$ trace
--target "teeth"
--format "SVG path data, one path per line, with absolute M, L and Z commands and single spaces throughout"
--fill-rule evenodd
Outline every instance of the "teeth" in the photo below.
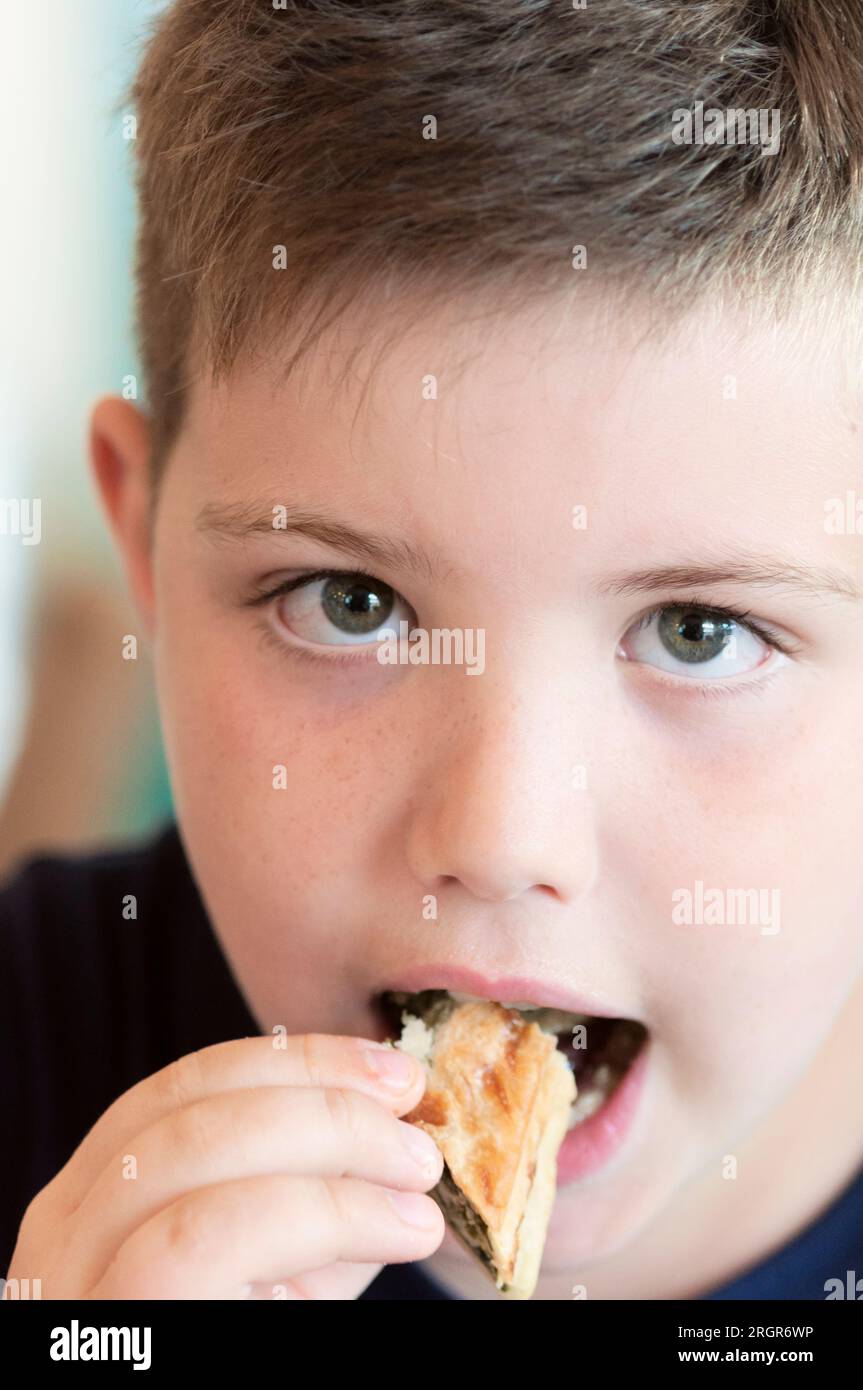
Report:
M 486 998 L 450 990 L 448 992 L 451 998 L 460 1004 L 465 1003 L 479 1002 L 486 1003 L 490 1001 Z M 530 1010 L 541 1007 L 531 1003 L 510 1003 L 498 1000 L 504 1008 L 514 1008 L 520 1010 Z
M 546 1031 L 563 1032 L 570 1031 L 573 1023 L 589 1022 L 590 1016 L 549 1007 L 526 1001 L 499 1001 L 502 1007 L 516 1010 L 523 1013 L 531 1013 L 540 1016 L 536 1020 Z M 453 991 L 447 991 L 457 1003 L 488 1002 L 484 999 L 464 993 Z
M 604 1063 L 596 1071 L 591 1081 L 589 1089 L 579 1091 L 576 1101 L 571 1107 L 567 1129 L 570 1130 L 593 1114 L 600 1108 L 616 1085 L 622 1074 Z
M 604 1093 L 598 1090 L 592 1090 L 580 1094 L 571 1109 L 567 1129 L 570 1130 L 597 1111 L 606 1098 Z

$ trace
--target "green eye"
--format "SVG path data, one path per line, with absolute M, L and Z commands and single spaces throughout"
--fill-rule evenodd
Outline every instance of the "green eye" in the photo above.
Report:
M 619 654 L 627 659 L 669 674 L 695 681 L 721 683 L 768 665 L 776 666 L 784 659 L 781 639 L 774 637 L 747 612 L 715 608 L 690 601 L 658 606 L 633 623 L 621 641 Z
M 346 635 L 364 635 L 375 632 L 385 622 L 392 612 L 395 601 L 394 591 L 387 585 L 378 581 L 371 582 L 358 577 L 333 576 L 326 581 L 320 595 L 321 606 L 330 622 Z
M 252 602 L 257 606 L 272 605 L 273 622 L 278 629 L 300 639 L 303 643 L 322 648 L 364 647 L 372 653 L 379 649 L 383 629 L 390 628 L 398 630 L 401 622 L 411 623 L 416 618 L 406 600 L 388 584 L 363 571 L 342 571 L 328 570 L 299 575 L 283 581 L 272 590 L 257 595 Z
M 668 607 L 659 614 L 657 628 L 660 639 L 667 652 L 673 657 L 690 664 L 710 661 L 727 649 L 733 640 L 736 624 L 732 619 L 710 614 L 702 610 L 680 607 Z

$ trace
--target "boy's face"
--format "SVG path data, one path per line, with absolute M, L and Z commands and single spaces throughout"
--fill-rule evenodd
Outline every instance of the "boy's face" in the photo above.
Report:
M 645 1080 L 633 1122 L 610 1162 L 560 1188 L 547 1247 L 547 1267 L 573 1270 L 622 1247 L 695 1176 L 721 1182 L 723 1159 L 774 1112 L 808 1068 L 861 976 L 863 604 L 830 588 L 826 575 L 863 586 L 863 536 L 829 520 L 828 502 L 860 489 L 858 416 L 834 387 L 841 351 L 785 333 L 738 337 L 705 319 L 660 348 L 632 327 L 547 311 L 454 329 L 450 320 L 424 321 L 377 365 L 365 400 L 359 378 L 334 388 L 321 352 L 307 377 L 282 383 L 259 367 L 236 370 L 227 386 L 197 385 L 162 486 L 145 617 L 153 632 L 161 713 L 181 832 L 213 922 L 261 1028 L 383 1036 L 373 999 L 383 987 L 431 985 L 446 967 L 468 966 L 485 978 L 524 977 L 569 991 L 608 1015 L 642 1021 L 650 1031 Z M 404 619 L 421 628 L 483 631 L 485 666 L 380 663 L 375 633 Z M 327 580 L 253 606 L 250 601 L 299 573 L 362 569 L 375 578 L 348 603 Z M 378 559 L 291 530 L 307 513 L 375 539 L 392 553 Z M 786 650 L 775 649 L 748 627 L 692 608 L 735 605 Z M 265 524 L 237 539 L 212 523 L 229 516 Z M 339 345 L 351 348 L 366 325 L 342 323 Z

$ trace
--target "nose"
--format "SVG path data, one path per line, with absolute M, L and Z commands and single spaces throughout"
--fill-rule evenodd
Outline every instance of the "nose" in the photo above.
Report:
M 533 891 L 570 904 L 589 891 L 597 872 L 597 840 L 592 792 L 573 770 L 583 765 L 583 741 L 573 733 L 573 722 L 552 682 L 533 678 L 515 690 L 513 682 L 487 672 L 467 682 L 445 711 L 436 711 L 435 728 L 445 731 L 438 742 L 432 735 L 426 744 L 430 759 L 422 763 L 421 790 L 411 798 L 412 814 L 407 833 L 407 853 L 411 870 L 427 895 L 460 887 L 475 898 L 492 902 L 511 902 Z

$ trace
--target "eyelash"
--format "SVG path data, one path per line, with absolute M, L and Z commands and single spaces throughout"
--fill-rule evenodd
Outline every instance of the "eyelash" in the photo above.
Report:
M 642 629 L 661 613 L 672 607 L 690 608 L 702 614 L 734 621 L 754 634 L 768 646 L 793 659 L 800 651 L 800 646 L 789 642 L 752 617 L 751 611 L 732 605 L 717 605 L 695 595 L 691 597 L 669 599 L 655 604 L 627 627 L 626 631 Z M 378 577 L 361 568 L 341 569 L 330 568 L 307 572 L 283 580 L 268 590 L 254 595 L 246 601 L 246 606 L 254 608 L 262 607 L 275 599 L 322 579 L 337 578 L 358 578 L 372 584 L 383 583 Z M 362 661 L 364 657 L 350 653 L 323 655 L 312 647 L 290 646 L 280 639 L 268 624 L 262 624 L 260 631 L 261 640 L 264 644 L 293 659 L 319 666 L 335 666 L 348 667 Z M 687 678 L 687 691 L 705 698 L 723 697 L 756 689 L 762 691 L 774 680 L 772 675 L 754 680 L 733 682 L 699 682 L 692 678 Z M 660 682 L 668 687 L 680 688 L 680 679 L 667 676 Z
M 383 584 L 379 577 L 361 569 L 322 569 L 317 571 L 305 572 L 288 579 L 284 579 L 270 589 L 253 595 L 246 603 L 251 607 L 260 606 L 273 599 L 306 586 L 320 579 L 339 578 L 358 578 L 377 584 Z
M 628 632 L 634 625 L 637 631 L 648 625 L 652 619 L 670 608 L 693 609 L 706 616 L 731 620 L 737 623 L 758 637 L 769 646 L 790 657 L 797 655 L 802 648 L 787 641 L 752 617 L 751 610 L 745 610 L 732 605 L 718 605 L 695 596 L 691 597 L 671 599 L 655 605 L 648 610 L 627 629 Z
M 277 636 L 270 625 L 265 622 L 260 627 L 259 633 L 262 644 L 291 659 L 321 667 L 349 667 L 363 662 L 368 657 L 352 654 L 362 652 L 362 646 L 358 645 L 351 652 L 323 655 L 312 647 L 289 645 Z M 383 582 L 376 576 L 360 568 L 342 569 L 329 568 L 305 573 L 281 581 L 270 589 L 254 595 L 246 601 L 246 606 L 254 608 L 262 607 L 277 598 L 304 587 L 320 579 L 339 578 L 361 579 L 371 584 L 379 584 Z
M 626 629 L 628 633 L 634 628 L 639 631 L 655 617 L 670 608 L 690 608 L 704 615 L 732 620 L 755 635 L 768 646 L 793 659 L 803 650 L 801 646 L 788 641 L 751 617 L 751 611 L 731 605 L 717 605 L 696 596 L 689 598 L 675 598 L 654 605 Z M 667 691 L 709 701 L 747 694 L 764 695 L 772 687 L 780 672 L 775 670 L 766 676 L 752 676 L 734 681 L 702 681 L 689 677 L 683 687 L 683 679 L 654 669 L 651 678 L 655 684 Z

